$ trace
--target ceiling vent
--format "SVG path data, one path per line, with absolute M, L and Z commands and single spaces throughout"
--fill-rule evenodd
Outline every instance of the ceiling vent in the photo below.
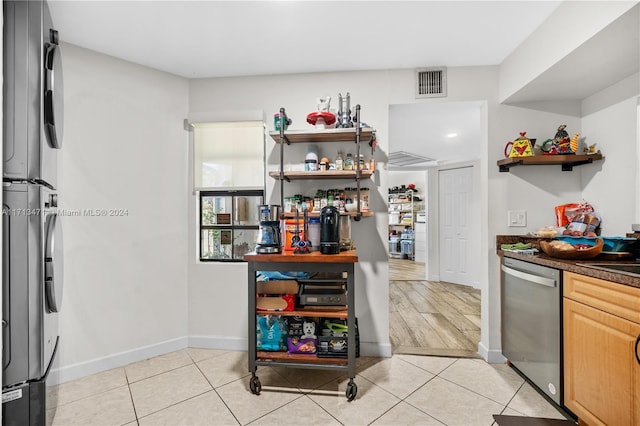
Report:
M 446 80 L 446 67 L 437 67 L 435 68 L 424 68 L 416 69 L 416 98 L 422 98 L 445 97 L 447 96 Z
M 388 164 L 392 166 L 408 166 L 431 162 L 435 161 L 434 159 L 417 155 L 403 151 L 398 151 L 396 152 L 391 152 L 388 157 Z

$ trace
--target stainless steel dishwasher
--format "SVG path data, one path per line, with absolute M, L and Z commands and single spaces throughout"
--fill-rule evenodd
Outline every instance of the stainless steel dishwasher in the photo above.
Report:
M 560 406 L 563 404 L 562 352 L 562 317 L 561 312 L 562 300 L 561 271 L 547 267 L 511 258 L 503 257 L 501 268 L 501 337 L 503 354 L 509 361 L 511 365 Z

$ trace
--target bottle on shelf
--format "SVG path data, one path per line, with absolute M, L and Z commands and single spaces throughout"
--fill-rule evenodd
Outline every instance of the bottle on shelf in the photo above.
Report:
M 344 166 L 344 160 L 342 151 L 339 150 L 335 160 L 335 169 L 338 170 L 343 170 Z

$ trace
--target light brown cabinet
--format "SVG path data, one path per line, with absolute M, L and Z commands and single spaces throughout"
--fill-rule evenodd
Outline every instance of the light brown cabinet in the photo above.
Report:
M 565 271 L 564 276 L 564 405 L 580 418 L 581 425 L 617 425 L 640 426 L 640 316 L 640 289 Z

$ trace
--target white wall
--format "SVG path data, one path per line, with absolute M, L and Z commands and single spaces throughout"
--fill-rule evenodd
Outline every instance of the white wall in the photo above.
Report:
M 60 323 L 60 380 L 64 381 L 186 345 L 187 291 L 187 216 L 187 133 L 182 126 L 187 114 L 187 80 L 70 45 L 63 46 L 66 111 L 64 142 L 59 159 L 60 208 L 63 214 L 79 212 L 79 216 L 63 216 L 65 284 Z M 124 209 L 124 216 L 88 216 L 82 209 Z
M 591 144 L 595 143 L 597 148 L 601 150 L 605 158 L 601 163 L 601 172 L 597 173 L 594 167 L 590 167 L 582 175 L 582 184 L 585 189 L 583 193 L 584 199 L 593 203 L 596 210 L 602 217 L 602 235 L 611 236 L 623 236 L 627 233 L 632 232 L 631 223 L 637 223 L 635 207 L 638 199 L 638 188 L 635 182 L 635 174 L 638 167 L 637 103 L 638 96 L 634 96 L 626 100 L 582 119 L 583 134 L 587 135 L 586 142 Z

